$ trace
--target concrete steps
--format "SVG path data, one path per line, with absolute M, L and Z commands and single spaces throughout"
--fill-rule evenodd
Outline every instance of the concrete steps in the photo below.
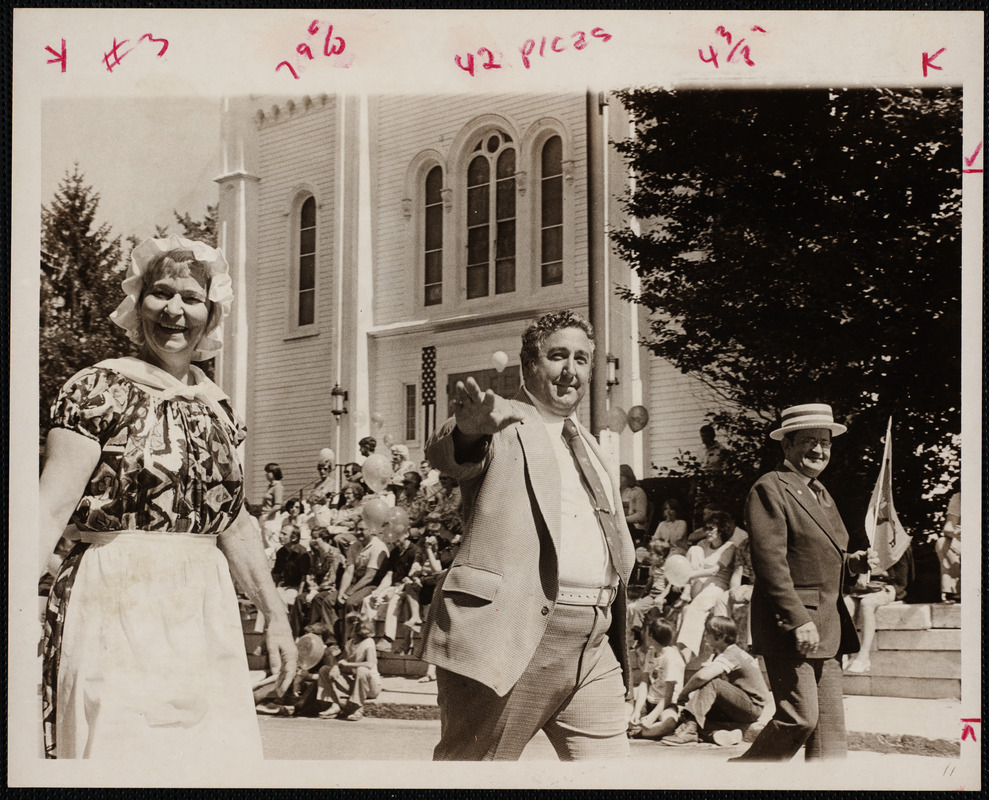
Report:
M 846 695 L 858 695 L 929 699 L 949 698 L 961 699 L 961 609 L 959 605 L 894 603 L 877 609 L 877 632 L 870 655 L 871 668 L 868 673 L 856 674 L 844 673 L 843 688 Z
M 959 605 L 893 603 L 877 610 L 877 632 L 870 656 L 872 669 L 866 674 L 844 674 L 843 687 L 845 695 L 924 699 L 961 698 L 961 610 Z M 419 635 L 400 625 L 393 653 L 378 653 L 379 671 L 382 675 L 416 679 L 426 674 L 427 664 L 409 655 Z M 266 670 L 267 664 L 263 633 L 255 633 L 255 615 L 252 609 L 241 607 L 249 669 Z M 700 656 L 688 665 L 687 674 L 692 674 L 710 653 L 705 646 Z

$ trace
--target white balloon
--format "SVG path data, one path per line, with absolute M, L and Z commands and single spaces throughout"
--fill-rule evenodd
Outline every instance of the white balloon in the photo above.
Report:
M 671 585 L 678 587 L 686 586 L 693 571 L 686 556 L 675 554 L 667 557 L 664 566 L 664 572 L 665 576 Z
M 371 454 L 364 462 L 361 468 L 362 477 L 367 486 L 376 494 L 383 492 L 388 485 L 392 475 L 392 468 L 390 460 L 381 454 Z
M 504 370 L 508 363 L 508 357 L 506 353 L 500 350 L 493 353 L 492 358 L 496 371 L 500 373 Z

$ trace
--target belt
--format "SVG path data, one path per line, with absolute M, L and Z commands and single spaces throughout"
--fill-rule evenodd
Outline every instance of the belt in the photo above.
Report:
M 557 604 L 580 606 L 600 606 L 605 607 L 610 606 L 617 595 L 617 587 L 611 586 L 597 588 L 589 587 L 578 587 L 560 586 L 557 599 Z
M 179 538 L 189 541 L 196 541 L 215 546 L 218 536 L 214 534 L 207 534 L 183 532 L 164 531 L 128 530 L 119 530 L 117 531 L 79 531 L 79 538 L 84 542 L 97 545 L 106 544 L 120 539 L 136 541 L 175 541 Z

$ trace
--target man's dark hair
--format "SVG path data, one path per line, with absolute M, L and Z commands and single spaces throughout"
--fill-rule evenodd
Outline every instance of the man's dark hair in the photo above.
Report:
M 666 647 L 672 644 L 677 632 L 668 620 L 658 617 L 651 620 L 648 624 L 649 635 L 655 643 L 661 647 Z
M 569 328 L 576 328 L 583 331 L 593 346 L 595 339 L 594 329 L 590 322 L 582 316 L 570 310 L 564 310 L 545 314 L 525 331 L 522 337 L 522 347 L 520 353 L 520 359 L 523 371 L 538 359 L 543 341 L 549 336 L 557 331 Z
M 274 462 L 270 462 L 264 466 L 264 470 L 267 472 L 271 472 L 273 477 L 277 480 L 282 480 L 283 476 L 282 472 L 279 465 Z

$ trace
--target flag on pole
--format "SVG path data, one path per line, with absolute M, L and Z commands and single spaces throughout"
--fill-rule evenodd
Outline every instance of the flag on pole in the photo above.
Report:
M 887 429 L 883 458 L 878 478 L 872 493 L 866 516 L 865 525 L 867 535 L 871 546 L 877 553 L 879 560 L 878 570 L 886 570 L 898 561 L 902 557 L 910 543 L 911 539 L 898 519 L 893 503 L 892 482 L 892 417 L 889 418 Z
M 421 382 L 422 386 L 422 405 L 424 409 L 424 431 L 423 442 L 435 431 L 436 421 L 436 348 L 433 344 L 422 348 Z

